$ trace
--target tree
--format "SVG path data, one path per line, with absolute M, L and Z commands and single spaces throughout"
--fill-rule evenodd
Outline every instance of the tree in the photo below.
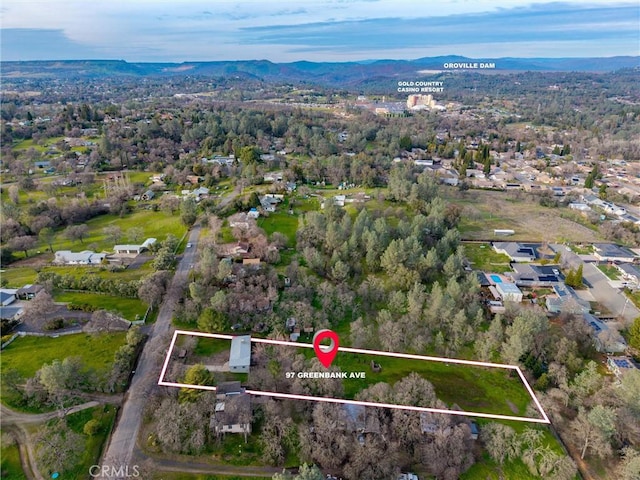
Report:
M 162 298 L 166 291 L 167 275 L 166 271 L 161 270 L 145 277 L 141 280 L 138 289 L 138 294 L 139 298 L 148 304 L 152 308 L 156 307 L 161 303 Z
M 101 426 L 100 422 L 96 419 L 92 419 L 88 421 L 84 425 L 83 429 L 83 433 L 86 435 L 90 436 L 94 436 L 100 431 L 101 427 Z
M 48 245 L 50 252 L 53 252 L 52 244 L 55 237 L 55 233 L 53 229 L 49 227 L 45 227 L 40 230 L 40 231 L 38 235 L 40 240 Z
M 52 471 L 63 472 L 70 469 L 78 463 L 84 451 L 85 443 L 81 435 L 74 432 L 62 421 L 57 421 L 56 423 L 39 428 L 34 438 L 36 460 L 41 470 L 52 472 Z
M 162 247 L 156 254 L 154 259 L 152 263 L 152 267 L 157 271 L 164 270 L 169 270 L 173 265 L 175 261 L 175 256 L 172 250 L 166 247 Z
M 87 236 L 89 231 L 89 227 L 85 224 L 79 225 L 73 225 L 66 228 L 64 232 L 65 237 L 72 241 L 80 240 L 81 243 L 85 243 L 83 241 Z
M 22 251 L 25 253 L 25 257 L 28 257 L 28 251 L 34 247 L 36 243 L 36 239 L 34 236 L 24 235 L 23 236 L 13 237 L 9 242 L 9 248 L 14 251 Z
M 127 228 L 126 235 L 128 239 L 128 240 L 134 243 L 136 243 L 140 241 L 144 236 L 144 229 L 141 227 L 132 227 L 128 229 Z
M 109 241 L 114 244 L 118 242 L 122 236 L 122 231 L 120 227 L 115 225 L 111 225 L 103 228 L 103 232 Z
M 537 358 L 543 353 L 544 342 L 547 337 L 547 332 L 549 328 L 549 320 L 543 312 L 535 310 L 524 310 L 517 315 L 512 324 L 506 328 L 505 333 L 506 339 L 502 346 L 502 357 L 508 363 L 514 364 L 519 362 L 526 354 L 531 353 Z
M 305 462 L 300 468 L 297 474 L 294 476 L 287 472 L 283 472 L 282 474 L 274 474 L 271 480 L 324 480 L 325 478 L 324 474 L 319 470 L 317 466 L 313 465 L 307 465 Z
M 205 308 L 198 318 L 197 323 L 198 329 L 207 332 L 220 332 L 225 330 L 228 326 L 228 321 L 226 315 L 220 311 L 216 310 L 213 308 Z
M 23 319 L 37 322 L 40 321 L 46 322 L 50 313 L 56 312 L 56 306 L 51 295 L 44 289 L 39 291 L 31 301 L 25 303 L 23 317 Z
M 633 323 L 629 329 L 629 345 L 636 349 L 640 350 L 640 317 L 635 318 Z
M 13 203 L 17 205 L 19 202 L 19 187 L 16 185 L 11 185 L 9 188 L 8 192 L 9 198 Z
M 596 405 L 590 412 L 584 408 L 580 408 L 578 415 L 574 421 L 570 423 L 570 428 L 577 441 L 581 444 L 581 458 L 583 459 L 588 451 L 595 453 L 598 457 L 604 458 L 612 454 L 612 450 L 610 440 L 615 431 L 616 412 L 610 407 L 600 405 Z
M 412 149 L 412 141 L 410 136 L 404 135 L 406 136 L 402 136 L 399 140 L 399 147 L 403 150 L 407 150 L 407 151 Z
M 260 154 L 259 150 L 255 147 L 251 146 L 246 146 L 241 148 L 239 156 L 239 160 L 245 165 L 255 164 L 255 163 L 259 162 L 260 158 Z
M 214 378 L 212 373 L 208 371 L 204 365 L 200 364 L 196 364 L 189 368 L 186 373 L 182 383 L 193 385 L 212 385 Z M 196 401 L 203 392 L 202 390 L 189 388 L 181 388 L 179 394 L 179 401 L 180 403 Z
M 180 217 L 182 221 L 185 225 L 190 226 L 194 223 L 197 217 L 197 205 L 195 201 L 192 197 L 188 197 L 187 199 L 183 200 L 180 206 Z
M 86 377 L 83 371 L 84 366 L 80 357 L 68 357 L 61 361 L 56 359 L 49 364 L 44 365 L 37 371 L 36 376 L 40 383 L 47 392 L 49 400 L 53 403 L 60 409 L 65 409 L 69 400 L 74 396 L 73 391 L 82 384 Z
M 622 450 L 623 458 L 616 470 L 616 478 L 619 480 L 640 480 L 640 452 L 639 452 L 631 447 L 626 447 Z

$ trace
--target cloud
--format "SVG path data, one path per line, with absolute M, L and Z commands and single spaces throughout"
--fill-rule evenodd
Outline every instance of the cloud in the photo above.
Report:
M 595 43 L 605 41 L 618 46 L 627 44 L 628 53 L 637 53 L 638 39 L 638 10 L 636 6 L 616 7 L 598 6 L 578 8 L 574 5 L 555 3 L 522 8 L 504 9 L 489 13 L 453 15 L 445 17 L 401 18 L 382 18 L 351 21 L 320 22 L 297 25 L 284 25 L 249 27 L 243 29 L 238 41 L 248 44 L 263 42 L 278 45 L 296 45 L 293 49 L 298 52 L 313 52 L 354 49 L 373 52 L 383 49 L 413 48 L 443 46 L 454 44 L 460 45 L 545 42 L 548 46 L 550 41 L 560 45 L 565 42 L 591 41 Z M 553 56 L 559 52 L 549 51 Z
M 584 0 L 571 0 L 523 5 L 523 0 L 476 0 L 470 1 L 440 0 L 436 3 L 412 0 L 315 0 L 266 2 L 262 0 L 184 0 L 180 2 L 165 0 L 114 0 L 92 3 L 88 8 L 85 0 L 48 0 L 44 2 L 4 0 L 1 13 L 3 27 L 14 30 L 3 43 L 2 56 L 16 58 L 122 58 L 132 61 L 222 60 L 266 58 L 274 61 L 313 60 L 359 60 L 365 58 L 407 58 L 454 53 L 464 55 L 477 55 L 478 49 L 487 48 L 483 56 L 493 56 L 497 50 L 511 56 L 565 56 L 638 55 L 638 7 L 634 4 L 623 4 L 594 0 L 587 5 Z
M 30 59 L 36 60 L 43 59 L 83 59 L 104 58 L 104 54 L 98 50 L 84 46 L 67 38 L 62 30 L 48 29 L 42 29 L 2 28 L 0 32 L 0 40 L 2 44 L 2 61 L 8 61 Z

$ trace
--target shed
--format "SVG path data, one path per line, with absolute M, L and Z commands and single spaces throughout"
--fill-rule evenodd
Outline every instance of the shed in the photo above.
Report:
M 244 335 L 232 337 L 229 361 L 229 371 L 236 373 L 248 373 L 251 359 L 251 339 L 250 335 Z

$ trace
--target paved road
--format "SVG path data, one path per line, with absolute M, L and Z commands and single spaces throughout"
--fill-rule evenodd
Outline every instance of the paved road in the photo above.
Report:
M 562 259 L 568 263 L 571 268 L 576 268 L 583 263 L 583 278 L 590 287 L 589 291 L 597 302 L 605 306 L 612 315 L 624 317 L 624 323 L 630 323 L 635 318 L 639 316 L 640 312 L 627 298 L 619 289 L 614 288 L 610 285 L 606 276 L 594 264 L 582 262 L 578 255 L 572 252 L 568 251 L 564 245 L 553 244 L 551 246 L 554 251 L 560 251 L 562 254 Z
M 162 342 L 172 329 L 171 322 L 175 305 L 181 295 L 182 289 L 186 282 L 190 266 L 194 261 L 201 227 L 194 227 L 190 233 L 188 241 L 192 246 L 186 249 L 178 265 L 171 284 L 160 308 L 157 320 L 151 331 L 138 363 L 137 369 L 132 379 L 130 387 L 125 397 L 118 421 L 112 435 L 102 463 L 116 468 L 128 466 L 130 472 L 133 467 L 132 459 L 148 395 L 157 384 L 161 366 L 161 361 L 157 354 L 158 343 Z M 119 476 L 102 477 L 120 480 Z

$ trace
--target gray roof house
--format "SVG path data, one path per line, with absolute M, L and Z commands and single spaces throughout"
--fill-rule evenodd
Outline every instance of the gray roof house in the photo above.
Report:
M 536 260 L 536 255 L 534 250 L 532 247 L 526 246 L 516 242 L 494 242 L 492 246 L 497 253 L 501 253 L 506 255 L 514 262 L 530 262 Z
M 250 335 L 244 335 L 232 337 L 229 361 L 229 371 L 236 373 L 248 373 L 249 371 L 251 359 L 251 339 Z
M 53 263 L 71 265 L 97 265 L 101 264 L 106 255 L 102 253 L 96 253 L 92 251 L 73 252 L 65 250 L 66 251 L 56 251 Z
M 603 261 L 613 262 L 615 261 L 632 263 L 638 256 L 628 249 L 614 244 L 599 243 L 594 245 L 595 252 L 594 255 L 598 260 Z

